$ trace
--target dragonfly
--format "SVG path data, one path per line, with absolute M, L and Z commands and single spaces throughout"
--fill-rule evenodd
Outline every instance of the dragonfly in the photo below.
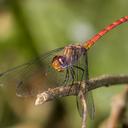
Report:
M 73 85 L 74 82 L 79 80 L 81 81 L 85 80 L 85 82 L 89 87 L 88 82 L 89 78 L 88 67 L 88 60 L 87 53 L 88 51 L 101 37 L 114 28 L 127 21 L 128 21 L 128 16 L 125 16 L 117 20 L 100 31 L 90 39 L 82 43 L 76 44 L 71 44 L 67 46 L 55 49 L 49 52 L 48 52 L 41 56 L 27 63 L 18 66 L 7 70 L 4 72 L 0 73 L 0 86 L 12 85 L 16 85 L 16 94 L 19 96 L 26 96 L 24 97 L 31 96 L 36 96 L 38 93 L 43 92 L 44 89 L 45 91 L 46 85 L 63 85 L 61 84 L 67 85 L 70 81 Z M 84 94 L 85 96 L 87 107 L 88 112 L 92 120 L 94 117 L 95 110 L 94 103 L 92 93 L 92 91 L 88 91 L 88 92 Z M 78 109 L 80 109 L 79 105 L 78 104 Z

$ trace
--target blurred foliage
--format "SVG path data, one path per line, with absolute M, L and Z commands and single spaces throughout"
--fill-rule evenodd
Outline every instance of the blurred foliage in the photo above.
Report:
M 110 23 L 111 23 L 123 16 L 127 15 L 128 7 L 128 1 L 124 0 L 78 0 L 10 0 L 0 0 L 0 72 L 5 71 L 4 70 L 23 63 L 28 61 L 33 58 L 53 49 L 73 43 L 77 43 L 82 42 L 88 39 L 95 33 Z M 69 127 L 76 128 L 80 127 L 81 120 L 77 111 L 74 97 L 70 97 L 66 98 L 60 100 L 36 107 L 34 105 L 33 99 L 24 99 L 16 97 L 13 89 L 5 93 L 1 90 L 0 97 L 0 128 L 50 128 L 48 127 L 56 128 L 62 128 Z M 90 49 L 89 54 L 89 68 L 91 77 L 97 76 L 103 74 L 113 74 L 128 73 L 127 69 L 128 61 L 127 57 L 128 53 L 128 39 L 127 35 L 128 31 L 127 29 L 128 25 L 126 23 L 113 30 L 103 37 L 95 46 Z M 98 89 L 94 91 L 94 98 L 96 109 L 95 121 L 88 120 L 88 125 L 90 128 L 94 127 L 98 127 L 99 125 L 108 114 L 110 110 L 110 104 L 112 96 L 122 91 L 123 88 L 121 86 L 115 87 Z

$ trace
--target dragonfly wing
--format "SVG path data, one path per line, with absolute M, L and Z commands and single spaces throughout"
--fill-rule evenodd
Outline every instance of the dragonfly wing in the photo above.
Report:
M 94 119 L 95 109 L 94 102 L 93 98 L 92 91 L 90 91 L 85 94 L 85 99 L 87 107 L 87 110 L 89 115 L 91 119 Z
M 89 115 L 91 119 L 94 119 L 95 109 L 94 103 L 93 99 L 92 92 L 89 92 L 85 94 L 85 99 L 87 107 L 87 110 Z M 81 100 L 79 96 L 76 96 L 76 98 L 77 108 L 80 116 L 82 117 L 83 112 L 83 108 L 81 102 Z
M 90 92 L 85 93 L 85 98 L 87 109 L 91 119 L 94 119 L 95 108 L 94 107 L 94 102 L 93 98 L 92 91 L 88 91 Z M 87 87 L 91 85 L 88 85 L 89 75 L 89 73 L 88 68 L 89 70 L 88 61 L 88 55 L 87 50 L 84 56 L 84 58 L 85 64 L 84 62 L 85 66 L 84 68 L 85 70 L 85 77 L 84 75 L 85 79 L 86 87 L 89 88 Z
M 53 68 L 52 70 L 51 63 L 52 59 L 55 55 L 60 54 L 63 49 L 64 48 L 58 48 L 43 55 L 30 62 L 24 64 L 13 68 L 6 71 L 2 73 L 0 73 L 0 84 L 1 86 L 8 85 L 16 85 L 16 89 L 17 95 L 22 96 L 32 96 L 37 94 L 47 88 L 46 87 L 46 86 L 54 82 L 52 80 L 56 80 L 55 79 L 55 76 L 54 79 L 53 79 L 52 75 L 56 73 L 52 73 L 55 72 Z M 55 82 L 54 85 L 57 85 L 57 82 Z M 59 76 L 61 76 L 60 74 Z
M 76 100 L 77 108 L 78 111 L 80 116 L 82 117 L 83 109 L 82 105 L 81 104 L 81 100 L 79 96 L 76 96 Z

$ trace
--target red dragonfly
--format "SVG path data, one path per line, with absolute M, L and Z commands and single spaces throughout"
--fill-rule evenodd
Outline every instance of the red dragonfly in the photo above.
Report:
M 117 26 L 127 21 L 128 21 L 128 16 L 126 16 L 121 18 L 113 23 L 109 25 L 102 30 L 91 38 L 91 39 L 83 43 L 77 45 L 73 45 L 73 44 L 60 48 L 53 50 L 34 60 L 19 66 L 15 67 L 4 72 L 0 73 L 0 84 L 1 86 L 8 85 L 16 85 L 16 92 L 18 96 L 32 96 L 36 95 L 44 90 L 46 85 L 62 85 L 62 83 L 65 85 L 70 82 L 73 83 L 76 81 L 80 80 L 84 80 L 87 82 L 88 78 L 89 80 L 88 71 L 87 52 L 95 43 L 98 40 L 104 35 L 111 30 Z M 91 118 L 95 117 L 94 116 L 94 106 L 92 94 L 93 93 L 89 92 L 85 94 L 85 98 L 87 103 L 87 108 Z M 64 80 L 64 76 L 65 74 L 65 78 Z

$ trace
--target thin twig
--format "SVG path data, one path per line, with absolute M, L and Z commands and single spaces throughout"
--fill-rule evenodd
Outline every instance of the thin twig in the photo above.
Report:
M 37 105 L 42 104 L 51 100 L 55 100 L 54 99 L 63 97 L 68 96 L 78 95 L 79 91 L 80 91 L 79 88 L 79 82 L 76 82 L 76 84 L 75 82 L 73 86 L 72 84 L 72 89 L 70 85 L 66 86 L 62 86 L 51 89 L 48 89 L 48 90 L 41 93 L 37 95 L 37 100 L 36 98 L 35 105 Z M 86 90 L 90 91 L 97 88 L 101 87 L 105 87 L 106 85 L 106 87 L 115 85 L 120 84 L 124 84 L 128 83 L 128 75 L 120 75 L 116 76 L 110 75 L 103 75 L 105 76 L 101 76 L 97 78 L 91 79 L 88 81 L 89 87 L 85 90 L 84 88 L 83 92 L 86 93 Z M 69 91 L 70 89 L 70 93 Z
M 87 109 L 85 97 L 83 92 L 81 90 L 79 93 L 80 100 L 81 98 L 82 111 L 82 128 L 86 128 L 86 124 L 87 114 Z

